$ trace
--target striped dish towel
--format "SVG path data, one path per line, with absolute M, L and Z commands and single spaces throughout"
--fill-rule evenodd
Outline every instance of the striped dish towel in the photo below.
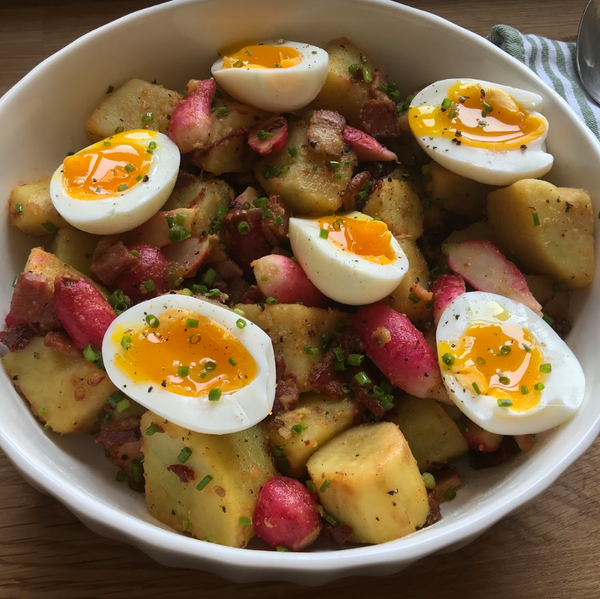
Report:
M 576 54 L 575 43 L 565 43 L 534 35 L 521 33 L 517 30 L 507 25 L 496 25 L 487 39 L 523 63 L 536 73 L 540 78 L 566 100 L 576 113 L 586 124 L 596 137 L 600 139 L 600 107 L 594 103 L 581 84 L 576 65 Z

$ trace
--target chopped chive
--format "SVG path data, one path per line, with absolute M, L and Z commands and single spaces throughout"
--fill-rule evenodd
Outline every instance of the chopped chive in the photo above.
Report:
M 323 239 L 327 239 L 329 234 L 327 230 L 321 228 L 319 234 L 320 238 Z
M 179 292 L 183 295 L 188 296 L 193 296 L 193 292 L 189 289 L 188 288 L 184 288 Z
M 288 547 L 281 546 L 277 546 L 276 551 L 279 552 L 290 552 L 290 549 L 286 548 Z
M 543 315 L 543 320 L 547 322 L 550 325 L 552 325 L 554 321 L 551 317 L 546 314 Z
M 131 164 L 127 164 L 124 168 L 124 169 L 127 173 L 131 173 L 132 171 L 136 170 L 135 166 Z
M 289 147 L 288 150 L 289 155 L 293 157 L 297 156 L 298 152 L 298 151 L 297 147 Z
M 510 354 L 511 352 L 511 347 L 506 345 L 504 345 L 500 347 L 500 354 L 505 356 Z
M 308 429 L 308 425 L 303 422 L 292 426 L 291 430 L 293 435 L 296 436 L 300 436 L 304 430 Z
M 356 374 L 354 378 L 360 384 L 358 385 L 364 386 L 372 383 L 371 379 L 368 376 L 364 371 L 361 371 Z
M 549 363 L 543 363 L 545 364 L 541 364 L 539 368 L 540 372 L 547 374 L 552 372 L 552 365 Z
M 152 328 L 156 328 L 160 325 L 159 319 L 155 316 L 151 314 L 147 316 L 145 320 L 148 325 Z
M 130 402 L 127 398 L 123 398 L 116 404 L 115 408 L 119 414 L 125 411 L 131 406 Z
M 528 385 L 521 385 L 520 387 L 520 391 L 522 395 L 527 395 L 529 392 L 529 388 L 526 386 Z
M 18 214 L 23 212 L 23 204 L 21 203 L 17 203 L 16 206 L 16 213 Z
M 497 405 L 500 407 L 512 407 L 513 403 L 511 400 L 507 399 L 498 399 L 497 401 Z
M 147 293 L 155 290 L 155 285 L 152 279 L 151 279 L 144 281 L 142 285 L 141 293 Z
M 190 343 L 194 345 L 199 343 L 201 340 L 201 336 L 198 334 L 194 334 L 190 336 L 188 340 L 189 342 Z
M 132 340 L 130 336 L 126 335 L 122 337 L 121 342 L 120 342 L 122 347 L 127 350 L 131 345 L 132 344 Z
M 202 539 L 202 540 L 206 542 L 213 543 L 215 543 L 215 539 L 213 537 L 207 536 Z
M 116 475 L 114 479 L 118 482 L 124 482 L 127 476 L 124 470 L 119 470 Z
M 504 375 L 500 375 L 502 376 L 499 376 L 499 382 L 504 385 L 506 385 L 510 384 L 510 378 Z
M 265 282 L 268 281 L 268 277 L 264 275 L 261 276 L 261 281 Z
M 481 391 L 477 383 L 475 382 L 471 384 L 476 394 L 479 395 L 481 394 Z
M 452 105 L 452 101 L 450 98 L 446 98 L 442 101 L 441 106 L 441 107 L 443 110 L 447 110 Z
M 228 361 L 230 364 L 231 365 L 235 367 L 237 364 L 236 360 L 232 358 L 229 358 Z
M 480 356 L 476 358 L 476 362 L 478 365 L 482 365 L 486 364 L 486 360 L 482 357 Z
M 238 232 L 242 235 L 247 235 L 250 231 L 250 226 L 248 222 L 246 221 L 240 221 L 237 226 Z
M 207 285 L 212 285 L 214 282 L 216 278 L 217 274 L 215 270 L 211 268 L 206 271 L 206 272 L 203 277 L 203 282 Z
M 142 123 L 147 123 L 151 122 L 154 118 L 154 116 L 152 112 L 148 112 L 144 114 L 141 116 Z
M 355 367 L 359 366 L 363 363 L 365 356 L 362 354 L 351 354 L 347 357 L 346 361 L 349 366 L 351 366 Z
M 561 282 L 556 282 L 554 283 L 553 284 L 553 291 L 555 292 L 559 292 L 563 291 L 566 287 L 566 284 Z
M 188 447 L 184 447 L 179 454 L 177 458 L 179 462 L 183 464 L 184 463 L 189 459 L 192 454 L 192 450 Z
M 421 301 L 419 297 L 415 294 L 414 293 L 410 293 L 408 297 L 409 300 L 414 304 L 416 304 L 420 302 Z
M 14 288 L 16 287 L 19 276 L 18 274 L 17 276 L 15 276 L 12 283 L 12 287 Z
M 277 226 L 279 226 L 283 224 L 283 218 L 280 216 L 276 216 L 274 220 L 274 224 Z
M 244 65 L 243 61 L 239 61 L 239 60 L 233 63 L 233 67 L 238 68 L 240 68 L 244 66 Z
M 109 85 L 107 89 L 106 94 L 110 94 L 114 92 L 114 86 L 110 85 Z
M 222 293 L 219 289 L 215 288 L 213 288 L 206 292 L 205 295 L 207 297 L 218 297 L 222 295 Z
M 337 360 L 338 361 L 342 362 L 345 360 L 345 356 L 342 349 L 339 347 L 333 348 L 333 352 Z
M 154 141 L 153 141 L 149 143 L 148 148 L 152 150 L 156 149 L 157 147 L 157 143 Z
M 448 489 L 444 492 L 443 497 L 444 501 L 451 501 L 455 499 L 456 497 L 456 491 L 453 489 Z
M 186 532 L 188 531 L 190 526 L 190 522 L 188 519 L 184 519 L 182 522 L 182 529 L 185 533 Z
M 110 141 L 105 140 L 103 143 L 104 146 L 109 147 L 112 145 Z
M 322 493 L 326 491 L 329 487 L 331 483 L 331 481 L 327 479 L 328 480 L 325 480 L 319 489 L 320 492 Z
M 194 294 L 198 294 L 205 293 L 209 290 L 208 289 L 207 287 L 203 285 L 194 284 L 193 286 L 192 284 L 192 290 Z
M 306 345 L 305 347 L 304 345 L 304 352 L 309 355 L 317 355 L 319 352 L 318 348 L 314 347 L 310 345 Z
M 217 117 L 221 118 L 230 114 L 230 111 L 225 107 L 220 107 L 216 112 Z
M 123 393 L 120 391 L 114 391 L 107 399 L 107 403 L 113 408 L 115 408 L 117 404 L 121 399 L 125 397 Z
M 130 250 L 129 253 L 135 257 L 138 258 L 140 258 L 140 253 L 136 250 Z
M 313 481 L 309 479 L 310 480 L 306 481 L 306 486 L 311 493 L 316 493 L 317 491 L 316 485 L 315 485 Z
M 342 393 L 349 394 L 351 390 L 351 386 L 349 384 L 345 383 L 341 386 Z
M 126 191 L 128 189 L 128 185 L 126 184 L 122 184 L 116 189 L 120 192 Z
M 101 352 L 94 347 L 93 345 L 89 344 L 83 351 L 84 358 L 88 361 L 95 362 L 99 360 L 102 356 Z
M 447 352 L 442 356 L 442 360 L 446 366 L 452 366 L 455 362 L 455 356 Z
M 338 521 L 330 514 L 326 512 L 325 512 L 322 517 L 328 523 L 333 526 L 337 526 L 338 525 Z
M 43 417 L 46 413 L 46 409 L 43 407 L 39 409 L 39 415 Z
M 244 329 L 247 325 L 246 321 L 242 319 L 238 319 L 236 322 L 236 324 L 237 328 L 242 329 Z
M 41 225 L 48 231 L 52 234 L 56 234 L 58 231 L 58 229 L 54 223 L 50 222 L 46 222 Z
M 196 487 L 197 490 L 200 491 L 204 489 L 213 479 L 214 478 L 210 475 L 206 475 L 198 484 Z
M 239 308 L 235 308 L 233 311 L 237 314 L 241 316 L 243 316 L 245 314 L 244 310 L 243 310 Z
M 186 328 L 197 328 L 199 324 L 199 322 L 197 319 L 187 318 L 186 321 Z
M 219 388 L 214 388 L 209 391 L 209 395 L 208 397 L 209 401 L 215 402 L 220 400 L 222 393 L 221 389 Z
M 543 383 L 536 383 L 534 386 L 534 390 L 539 391 L 540 391 L 544 390 L 545 386 Z
M 252 523 L 251 519 L 247 517 L 240 517 L 239 520 L 239 525 L 243 527 L 247 527 L 251 525 Z
M 187 377 L 189 374 L 189 366 L 184 366 L 180 365 L 179 367 L 178 365 L 178 377 L 183 378 Z
M 159 430 L 159 426 L 154 423 L 152 424 L 146 428 L 145 433 L 147 436 L 151 436 L 155 434 Z
M 257 131 L 257 136 L 259 140 L 264 140 L 269 139 L 273 137 L 273 134 L 262 129 Z
M 532 351 L 530 347 L 524 343 L 523 348 L 527 353 L 530 353 Z
M 532 214 L 534 226 L 536 227 L 540 226 L 540 222 L 539 215 L 536 211 Z
M 138 182 L 142 180 L 143 176 L 141 174 L 136 177 L 136 181 L 138 181 Z
M 214 361 L 207 361 L 204 366 L 205 370 L 209 371 L 213 371 L 215 370 L 217 365 L 216 364 Z
M 265 301 L 266 301 L 266 303 L 270 305 L 278 303 L 276 298 L 275 298 L 271 296 L 269 297 L 267 297 Z
M 426 488 L 430 490 L 434 488 L 435 488 L 436 482 L 434 477 L 431 473 L 427 472 L 423 472 L 422 477 L 424 483 Z
M 118 134 L 124 132 L 124 127 L 122 126 L 120 126 L 115 129 L 115 134 Z

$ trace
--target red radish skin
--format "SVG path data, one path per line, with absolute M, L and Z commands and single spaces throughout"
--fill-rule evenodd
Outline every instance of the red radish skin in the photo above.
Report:
M 202 147 L 207 143 L 212 129 L 211 106 L 216 90 L 216 82 L 213 78 L 205 80 L 191 80 L 187 85 L 187 94 L 175 108 L 169 121 L 168 134 L 171 139 L 179 148 L 182 153 L 187 153 Z
M 344 142 L 351 146 L 360 162 L 379 161 L 397 161 L 397 155 L 386 148 L 370 135 L 358 129 L 346 125 L 343 131 L 343 138 Z
M 175 266 L 178 267 L 178 272 L 183 278 L 187 278 L 195 276 L 198 270 L 210 254 L 210 242 L 208 237 L 190 237 L 178 243 L 166 247 L 163 251 L 164 256 Z
M 461 276 L 473 287 L 479 291 L 494 293 L 524 304 L 538 314 L 542 316 L 542 308 L 529 289 L 525 277 L 517 267 L 503 255 L 495 245 L 486 240 L 467 240 L 460 243 L 446 246 L 445 251 L 450 269 L 456 274 Z
M 90 344 L 99 349 L 102 345 L 104 334 L 116 316 L 112 308 L 108 302 L 93 285 L 84 279 L 62 275 L 56 278 L 54 285 L 54 307 L 59 320 L 69 336 L 78 348 L 83 349 Z
M 170 288 L 168 281 L 170 262 L 158 248 L 145 244 L 136 244 L 127 246 L 130 251 L 136 251 L 139 255 L 138 265 L 135 269 L 118 277 L 114 282 L 113 287 L 121 290 L 136 303 L 149 299 L 168 292 Z M 147 291 L 143 284 L 152 280 L 155 289 Z
M 279 152 L 284 148 L 287 141 L 288 133 L 287 121 L 284 117 L 278 116 L 274 116 L 267 121 L 256 125 L 250 130 L 248 137 L 248 144 L 252 150 L 263 156 Z
M 472 422 L 469 422 L 462 432 L 464 438 L 470 448 L 476 451 L 487 453 L 496 452 L 502 444 L 504 437 L 500 435 L 489 432 L 485 430 L 478 425 Z
M 267 297 L 274 297 L 278 303 L 289 304 L 300 302 L 309 307 L 326 307 L 331 301 L 317 289 L 307 277 L 300 265 L 290 258 L 282 255 L 272 254 L 253 261 L 252 265 L 257 284 L 262 293 Z
M 306 487 L 297 480 L 287 477 L 273 477 L 264 485 L 259 494 L 253 517 L 253 525 L 259 537 L 272 548 L 285 547 L 293 551 L 299 551 L 309 546 L 319 536 L 322 526 L 316 500 Z
M 433 296 L 433 312 L 434 320 L 436 327 L 442 314 L 454 299 L 466 292 L 466 287 L 464 279 L 460 276 L 454 275 L 441 275 L 430 285 Z
M 371 305 L 362 308 L 355 313 L 352 322 L 354 330 L 358 333 L 365 346 L 366 354 L 389 380 L 392 384 L 417 397 L 428 397 L 441 383 L 441 375 L 435 351 L 430 347 L 422 333 L 414 326 L 406 316 L 386 306 L 378 305 Z

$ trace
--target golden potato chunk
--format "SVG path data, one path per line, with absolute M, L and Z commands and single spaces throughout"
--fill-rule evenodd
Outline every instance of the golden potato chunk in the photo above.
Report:
M 269 440 L 272 448 L 277 448 L 277 452 L 282 454 L 278 466 L 281 471 L 287 475 L 303 479 L 306 475 L 306 464 L 311 455 L 318 449 L 337 435 L 352 426 L 358 412 L 356 403 L 352 399 L 337 400 L 321 394 L 310 393 L 302 396 L 297 408 L 279 415 L 269 424 Z
M 96 246 L 100 238 L 97 236 L 84 232 L 71 226 L 67 226 L 59 230 L 50 247 L 51 253 L 64 262 L 73 267 L 85 275 L 90 276 L 90 267 Z
M 46 236 L 67 225 L 66 221 L 57 212 L 52 202 L 50 194 L 50 177 L 42 177 L 38 182 L 18 186 L 12 189 L 9 199 L 8 206 L 11 225 L 30 236 Z
M 360 65 L 372 74 L 374 70 L 374 65 L 359 49 L 346 38 L 342 37 L 329 42 L 325 48 L 329 55 L 328 75 L 324 85 L 313 104 L 316 108 L 332 110 L 338 112 L 344 116 L 350 125 L 357 127 L 361 127 L 360 111 L 363 106 L 370 98 L 370 83 L 353 76 L 350 72 L 350 67 L 354 65 Z
M 166 133 L 170 116 L 182 97 L 180 93 L 167 89 L 160 85 L 134 78 L 127 82 L 115 91 L 107 95 L 85 123 L 85 130 L 90 140 L 96 142 L 115 134 L 119 130 L 146 129 Z
M 210 147 L 206 152 L 197 151 L 194 157 L 194 164 L 203 170 L 216 175 L 220 175 L 224 173 L 251 173 L 256 160 L 256 156 L 247 145 L 246 135 L 242 133 L 224 139 L 215 145 Z
M 313 365 L 321 360 L 322 356 L 309 354 L 303 349 L 308 345 L 319 347 L 321 335 L 326 332 L 333 334 L 337 331 L 339 326 L 348 321 L 348 316 L 342 312 L 336 310 L 308 307 L 296 304 L 278 304 L 270 305 L 240 304 L 235 307 L 244 311 L 244 316 L 262 328 L 271 337 L 276 355 L 282 356 L 285 362 L 287 371 L 295 374 L 300 392 L 306 392 L 314 390 L 310 380 L 310 375 Z
M 458 427 L 442 406 L 432 399 L 424 399 L 407 396 L 400 400 L 389 416 L 390 421 L 398 425 L 404 436 L 419 467 L 422 472 L 445 464 L 450 460 L 467 452 L 469 447 Z
M 464 229 L 453 231 L 444 241 L 442 245 L 442 252 L 446 252 L 445 248 L 452 244 L 457 244 L 469 240 L 486 240 L 495 243 L 494 237 L 494 233 L 487 221 L 479 221 Z
M 355 153 L 351 150 L 345 150 L 339 160 L 331 162 L 328 156 L 310 151 L 307 138 L 307 121 L 301 120 L 290 125 L 286 148 L 277 154 L 266 156 L 258 161 L 255 168 L 255 174 L 263 189 L 270 195 L 279 195 L 298 215 L 308 215 L 321 216 L 328 212 L 337 210 L 342 205 L 342 197 L 351 178 L 357 162 Z
M 526 280 L 529 288 L 534 297 L 542 306 L 544 313 L 553 318 L 568 318 L 570 300 L 571 292 L 564 283 L 554 283 L 551 278 L 544 275 L 525 275 Z
M 351 540 L 358 543 L 382 543 L 408 535 L 424 525 L 429 512 L 428 497 L 420 471 L 407 443 L 399 428 L 391 422 L 360 425 L 342 433 L 312 455 L 307 465 L 312 480 L 318 489 L 319 499 L 324 508 L 340 522 L 353 528 Z
M 426 261 L 416 242 L 409 238 L 396 238 L 408 258 L 409 264 L 409 269 L 397 288 L 382 302 L 404 314 L 413 322 L 423 321 L 431 317 L 431 308 L 426 301 L 419 298 L 413 291 L 416 284 L 428 290 L 429 280 L 429 269 Z
M 573 289 L 586 287 L 591 283 L 595 269 L 594 240 L 593 234 L 594 216 L 591 200 L 588 192 L 581 189 L 559 188 L 546 181 L 531 179 L 526 179 L 488 194 L 488 219 L 500 247 L 508 256 L 518 258 L 520 269 L 532 274 L 545 274 Z
M 77 357 L 68 356 L 45 346 L 43 337 L 36 337 L 24 348 L 4 355 L 2 361 L 5 371 L 17 389 L 29 403 L 32 411 L 39 419 L 58 433 L 89 433 L 94 431 L 98 424 L 98 417 L 108 398 L 116 389 L 104 371 L 81 356 Z
M 141 424 L 144 461 L 146 500 L 149 514 L 180 532 L 187 532 L 198 538 L 233 547 L 245 547 L 255 534 L 251 521 L 260 489 L 265 482 L 277 474 L 261 428 L 257 426 L 235 434 L 211 435 L 189 431 L 165 420 L 148 411 L 142 418 Z M 152 434 L 148 434 L 148 428 L 157 430 Z

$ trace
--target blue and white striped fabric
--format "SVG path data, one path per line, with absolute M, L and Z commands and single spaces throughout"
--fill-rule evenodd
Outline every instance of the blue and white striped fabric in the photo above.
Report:
M 487 39 L 523 63 L 536 73 L 540 78 L 568 102 L 575 112 L 587 125 L 596 137 L 600 139 L 600 107 L 594 103 L 583 87 L 578 76 L 575 58 L 575 43 L 565 43 L 530 34 L 522 34 L 512 27 L 505 25 L 496 25 Z

